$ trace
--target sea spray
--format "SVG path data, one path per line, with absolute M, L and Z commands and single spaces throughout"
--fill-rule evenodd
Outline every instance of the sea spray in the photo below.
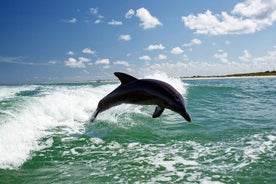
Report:
M 156 72 L 150 75 L 145 76 L 144 78 L 153 79 L 155 79 L 160 80 L 166 82 L 172 86 L 177 90 L 183 95 L 185 96 L 186 92 L 186 90 L 187 84 L 183 83 L 180 78 L 176 78 L 170 77 L 165 73 L 161 72 Z
M 19 168 L 26 160 L 30 158 L 33 151 L 37 151 L 44 148 L 40 146 L 40 138 L 51 136 L 54 132 L 50 130 L 56 127 L 63 127 L 62 129 L 64 134 L 74 133 L 83 131 L 84 127 L 84 122 L 88 120 L 92 112 L 96 107 L 98 101 L 104 94 L 112 90 L 115 85 L 107 85 L 98 87 L 88 86 L 78 86 L 70 87 L 58 86 L 54 87 L 50 86 L 41 86 L 43 93 L 37 96 L 24 97 L 24 100 L 19 100 L 19 104 L 12 104 L 18 108 L 14 108 L 4 109 L 5 113 L 0 114 L 1 115 L 0 130 L 0 146 L 1 150 L 0 155 L 0 168 Z M 3 95 L 7 90 L 6 94 L 12 99 L 12 95 L 26 90 L 25 86 L 20 90 L 18 86 L 15 90 L 8 88 L 1 88 Z
M 16 94 L 21 92 L 24 91 L 30 90 L 34 90 L 38 87 L 35 85 L 25 85 L 21 86 L 17 85 L 18 86 L 0 86 L 0 102 L 6 99 L 14 98 L 12 97 L 16 96 Z

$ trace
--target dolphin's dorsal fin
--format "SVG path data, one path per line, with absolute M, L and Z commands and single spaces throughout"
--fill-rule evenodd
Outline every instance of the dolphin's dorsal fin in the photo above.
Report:
M 134 77 L 124 73 L 119 72 L 115 72 L 114 74 L 120 81 L 122 85 L 128 84 L 128 83 L 138 80 L 138 79 Z

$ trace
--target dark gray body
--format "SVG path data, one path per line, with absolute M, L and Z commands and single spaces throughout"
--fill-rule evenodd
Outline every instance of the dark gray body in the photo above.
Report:
M 117 72 L 113 73 L 118 77 L 122 84 L 106 96 L 98 103 L 98 107 L 93 115 L 90 120 L 91 122 L 94 121 L 98 114 L 112 107 L 125 103 L 143 105 L 157 105 L 154 113 L 152 117 L 155 118 L 160 116 L 164 110 L 166 108 L 176 112 L 183 116 L 188 122 L 191 122 L 191 119 L 185 108 L 185 104 L 182 95 L 169 84 L 158 80 L 150 79 L 137 79 L 129 75 L 122 73 Z

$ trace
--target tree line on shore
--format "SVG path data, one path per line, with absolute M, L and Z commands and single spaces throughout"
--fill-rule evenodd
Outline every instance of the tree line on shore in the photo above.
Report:
M 200 76 L 200 75 L 189 77 L 180 77 L 183 78 L 201 78 L 216 77 L 243 77 L 258 76 L 272 76 L 276 75 L 276 71 L 274 70 L 272 71 L 259 72 L 247 73 L 232 74 L 226 75 L 221 75 L 205 76 Z

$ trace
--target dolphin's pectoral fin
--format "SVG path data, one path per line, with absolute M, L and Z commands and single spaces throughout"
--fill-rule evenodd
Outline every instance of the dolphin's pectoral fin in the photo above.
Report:
M 153 118 L 157 118 L 158 117 L 163 113 L 164 109 L 164 108 L 159 107 L 161 106 L 157 106 L 152 116 Z
M 100 111 L 97 109 L 94 113 L 90 119 L 90 122 L 93 122 L 96 118 L 98 114 Z

